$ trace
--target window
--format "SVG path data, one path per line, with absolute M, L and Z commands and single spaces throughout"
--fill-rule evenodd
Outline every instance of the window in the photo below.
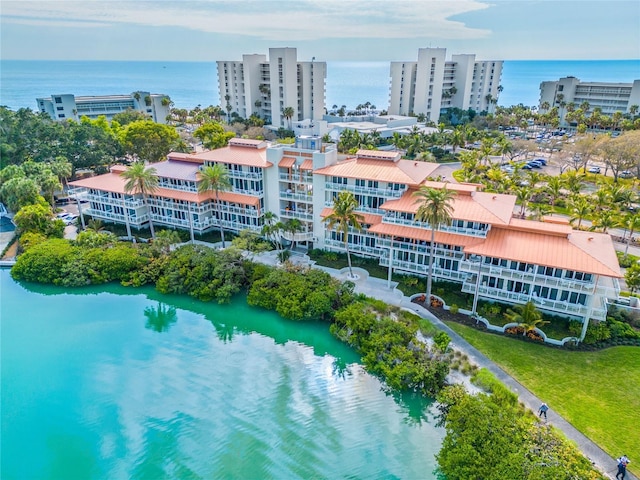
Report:
M 62 103 L 62 101 L 61 97 L 55 97 L 55 103 Z
M 63 111 L 64 109 L 64 107 L 56 107 L 56 110 L 59 111 Z
M 65 118 L 65 114 L 58 114 L 58 118 Z

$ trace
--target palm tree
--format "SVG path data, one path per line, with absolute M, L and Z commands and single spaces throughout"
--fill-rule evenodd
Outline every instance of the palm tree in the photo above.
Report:
M 580 229 L 582 220 L 590 214 L 592 208 L 591 204 L 585 196 L 579 195 L 575 195 L 569 205 L 571 214 L 570 219 L 571 222 L 578 220 L 578 224 L 576 228 Z
M 419 206 L 415 217 L 417 221 L 425 222 L 429 224 L 431 228 L 431 240 L 429 252 L 429 264 L 426 295 L 427 302 L 430 302 L 432 284 L 433 268 L 433 261 L 435 246 L 435 230 L 442 224 L 448 225 L 451 221 L 453 213 L 453 202 L 456 192 L 447 189 L 446 186 L 441 189 L 437 189 L 424 186 L 414 193 L 414 195 Z
M 508 308 L 505 313 L 505 317 L 511 322 L 518 323 L 519 326 L 524 328 L 523 336 L 526 336 L 527 333 L 549 322 L 542 319 L 542 315 L 533 302 L 530 301 L 523 305 L 515 305 L 513 310 Z
M 231 189 L 231 184 L 227 168 L 221 164 L 214 164 L 213 166 L 209 165 L 204 167 L 199 173 L 200 179 L 198 186 L 198 193 L 215 192 L 216 208 L 218 217 L 222 246 L 222 248 L 225 248 L 225 244 L 223 224 L 223 214 L 219 197 L 219 191 L 226 191 Z
M 283 116 L 287 119 L 288 124 L 290 131 L 292 127 L 291 120 L 294 114 L 294 111 L 293 107 L 285 107 L 282 111 Z
M 294 251 L 296 241 L 295 240 L 295 235 L 299 232 L 303 231 L 303 226 L 302 222 L 298 219 L 294 218 L 289 220 L 284 224 L 283 231 L 291 235 L 291 244 L 290 249 Z
M 625 259 L 627 258 L 629 245 L 631 241 L 634 232 L 640 230 L 640 217 L 637 213 L 633 212 L 628 212 L 623 218 L 621 224 L 624 228 L 629 230 L 629 234 L 626 243 L 624 255 Z
M 551 197 L 551 204 L 552 210 L 555 206 L 556 201 L 560 198 L 562 194 L 562 190 L 564 186 L 564 182 L 562 181 L 561 177 L 557 176 L 549 176 L 547 180 L 547 184 L 545 188 L 545 192 Z
M 359 205 L 353 193 L 348 191 L 341 191 L 334 200 L 333 207 L 333 212 L 324 219 L 329 229 L 336 229 L 337 232 L 342 234 L 348 261 L 349 273 L 350 277 L 354 278 L 350 256 L 348 237 L 349 229 L 352 228 L 358 230 L 362 228 L 361 224 L 365 217 L 355 212 Z
M 125 187 L 125 192 L 131 194 L 142 194 L 143 202 L 148 212 L 149 218 L 149 225 L 152 239 L 155 235 L 150 207 L 148 205 L 147 196 L 155 192 L 158 187 L 158 179 L 156 169 L 152 167 L 147 168 L 142 160 L 134 163 L 120 175 L 126 180 Z

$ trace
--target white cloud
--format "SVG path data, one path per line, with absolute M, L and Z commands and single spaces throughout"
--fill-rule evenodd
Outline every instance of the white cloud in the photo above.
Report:
M 474 39 L 487 37 L 491 31 L 468 27 L 462 22 L 450 20 L 452 16 L 488 8 L 488 4 L 480 0 L 366 0 L 273 0 L 227 1 L 217 0 L 195 1 L 159 1 L 145 2 L 98 0 L 79 1 L 58 0 L 54 1 L 4 1 L 2 10 L 3 22 L 60 26 L 62 21 L 66 27 L 83 26 L 87 23 L 116 24 L 162 27 L 179 27 L 211 33 L 254 36 L 268 41 L 281 40 L 299 41 L 335 38 L 400 38 L 423 37 L 446 39 Z

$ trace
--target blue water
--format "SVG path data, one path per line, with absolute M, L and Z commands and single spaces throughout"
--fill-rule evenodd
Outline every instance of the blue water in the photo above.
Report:
M 154 93 L 168 94 L 178 108 L 188 108 L 220 104 L 217 82 L 217 71 L 215 62 L 130 62 L 108 61 L 27 61 L 1 60 L 0 65 L 0 103 L 14 109 L 25 107 L 36 109 L 36 97 L 69 92 L 78 95 L 96 95 L 129 93 L 136 90 L 148 90 Z M 498 104 L 506 106 L 521 103 L 528 106 L 537 105 L 539 97 L 539 86 L 541 82 L 571 75 L 586 81 L 629 82 L 640 78 L 640 60 L 586 61 L 563 60 L 559 61 L 505 61 L 501 84 L 504 88 Z M 349 109 L 368 101 L 382 109 L 388 108 L 389 88 L 389 62 L 327 62 L 326 97 L 326 107 L 346 105 Z

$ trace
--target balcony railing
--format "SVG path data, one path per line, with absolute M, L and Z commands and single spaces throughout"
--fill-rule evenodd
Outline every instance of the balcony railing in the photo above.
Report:
M 480 273 L 492 275 L 498 278 L 520 281 L 527 281 L 531 282 L 535 285 L 545 286 L 579 292 L 592 293 L 594 286 L 594 281 L 582 281 L 565 279 L 536 274 L 529 272 L 525 272 L 483 263 L 479 268 L 478 261 L 467 260 L 460 263 L 459 269 L 464 272 L 476 274 L 480 269 Z
M 375 256 L 379 256 L 383 253 L 379 248 L 372 247 L 365 245 L 349 243 L 349 248 L 350 252 L 359 253 Z M 332 239 L 324 239 L 324 245 L 333 247 L 343 251 L 345 250 L 343 241 Z
M 302 201 L 310 203 L 314 202 L 313 201 L 313 197 L 311 193 L 302 193 L 292 192 L 280 191 L 280 199 L 289 199 Z
M 392 264 L 393 268 L 424 275 L 428 275 L 429 269 L 428 264 L 422 264 L 394 259 Z M 432 270 L 434 277 L 444 278 L 456 281 L 461 282 L 466 278 L 466 274 L 458 271 L 447 269 L 434 265 Z M 380 260 L 380 266 L 389 266 L 389 257 L 382 257 Z
M 234 170 L 228 170 L 229 174 L 229 177 L 234 178 L 250 179 L 257 180 L 262 180 L 263 178 L 263 174 L 261 173 L 249 172 Z
M 332 191 L 341 191 L 346 190 L 358 194 L 373 195 L 378 197 L 391 198 L 400 198 L 406 191 L 406 189 L 396 190 L 388 188 L 381 188 L 358 186 L 351 184 L 342 184 L 330 182 L 325 182 L 325 189 Z
M 91 216 L 92 217 L 104 219 L 125 224 L 126 222 L 125 216 L 122 214 L 118 214 L 114 212 L 108 212 L 89 208 L 84 210 L 83 209 L 83 213 Z M 130 225 L 134 226 L 138 226 L 148 221 L 149 217 L 146 213 L 142 215 L 134 216 L 129 216 L 129 221 Z
M 112 197 L 108 195 L 101 195 L 85 193 L 80 197 L 87 201 L 103 204 L 122 206 L 124 201 L 122 199 Z M 125 199 L 124 202 L 124 205 L 129 208 L 135 208 L 142 207 L 145 203 L 141 200 L 135 200 Z
M 313 221 L 313 212 L 308 212 L 301 210 L 289 210 L 281 209 L 280 212 L 281 217 L 286 218 L 296 218 L 302 220 Z
M 382 247 L 390 248 L 392 247 L 397 250 L 412 252 L 427 255 L 429 254 L 429 247 L 426 245 L 421 245 L 411 244 L 404 242 L 392 241 L 389 239 L 383 238 L 379 238 L 376 243 Z M 434 249 L 434 255 L 438 257 L 455 259 L 459 260 L 465 257 L 463 252 L 462 252 L 439 248 Z
M 279 173 L 279 180 L 285 180 L 289 182 L 311 184 L 313 181 L 313 174 L 306 174 L 294 173 L 290 174 L 284 173 Z
M 603 308 L 592 308 L 583 305 L 537 297 L 529 294 L 515 292 L 511 292 L 496 288 L 480 285 L 478 288 L 478 294 L 486 298 L 507 301 L 507 302 L 524 304 L 530 301 L 534 302 L 538 308 L 545 310 L 569 314 L 573 316 L 582 317 L 588 316 L 598 320 L 604 320 L 606 315 L 606 310 Z M 461 292 L 474 294 L 476 290 L 476 284 L 469 282 L 464 282 Z

